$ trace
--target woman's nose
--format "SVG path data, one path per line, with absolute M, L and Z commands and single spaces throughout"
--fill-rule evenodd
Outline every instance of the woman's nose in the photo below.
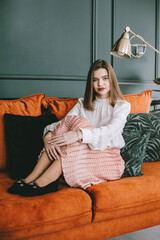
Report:
M 99 86 L 103 85 L 103 80 L 101 79 L 99 79 L 98 84 Z

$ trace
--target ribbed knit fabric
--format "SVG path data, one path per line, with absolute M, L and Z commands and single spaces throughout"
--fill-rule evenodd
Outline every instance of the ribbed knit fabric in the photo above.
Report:
M 120 149 L 114 148 L 107 148 L 104 150 L 91 150 L 88 145 L 89 144 L 77 142 L 75 143 L 69 144 L 62 147 L 55 147 L 62 160 L 62 168 L 64 177 L 66 182 L 72 187 L 80 187 L 85 189 L 93 184 L 95 184 L 109 180 L 114 180 L 118 179 L 122 176 L 124 169 L 124 161 L 120 154 Z M 93 128 L 93 125 L 89 121 L 84 118 L 77 116 L 71 115 L 73 116 L 67 116 L 62 120 L 60 122 L 52 134 L 58 135 L 56 134 L 61 134 L 68 131 L 77 130 L 80 128 Z M 55 157 L 56 159 L 56 152 Z

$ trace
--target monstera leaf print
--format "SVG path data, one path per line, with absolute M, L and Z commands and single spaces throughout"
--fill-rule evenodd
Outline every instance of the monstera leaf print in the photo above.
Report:
M 133 130 L 137 131 L 138 130 L 143 132 L 144 131 L 151 128 L 151 122 L 148 116 L 148 114 L 144 113 L 139 113 L 137 114 L 129 114 L 124 130 L 130 130 L 134 131 Z
M 124 128 L 123 133 L 128 132 L 132 135 L 133 133 L 133 131 L 136 135 L 138 130 L 140 135 L 142 135 L 146 130 L 150 130 L 150 137 L 147 146 L 144 159 L 144 162 L 160 161 L 160 111 L 156 111 L 158 112 L 149 113 L 145 113 L 129 114 L 128 118 L 127 116 L 127 121 Z
M 123 136 L 126 143 L 124 147 L 121 150 L 121 155 L 125 162 L 125 169 L 122 177 L 140 176 L 144 173 L 141 172 L 141 169 L 145 155 L 146 149 L 150 135 L 150 130 L 148 130 L 144 133 L 143 133 L 140 131 L 130 131 L 125 130 L 123 133 Z
M 159 161 L 160 161 L 160 118 L 156 115 L 158 114 L 149 114 L 149 116 L 148 116 L 151 122 L 151 132 L 150 137 L 146 151 L 144 162 Z

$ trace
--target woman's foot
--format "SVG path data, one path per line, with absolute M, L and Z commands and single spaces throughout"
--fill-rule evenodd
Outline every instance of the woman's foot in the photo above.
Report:
M 58 180 L 55 181 L 43 187 L 39 187 L 39 185 L 34 181 L 30 183 L 29 182 L 23 190 L 22 188 L 22 191 L 20 193 L 21 196 L 30 197 L 35 196 L 39 196 L 49 193 L 58 191 Z
M 25 180 L 26 179 L 19 179 L 21 180 L 17 180 L 7 191 L 8 193 L 13 194 L 20 194 L 21 191 L 27 184 Z

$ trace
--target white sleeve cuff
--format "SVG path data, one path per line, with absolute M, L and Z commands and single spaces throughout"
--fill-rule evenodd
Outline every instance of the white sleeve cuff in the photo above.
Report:
M 82 130 L 83 136 L 83 140 L 80 142 L 85 143 L 91 143 L 92 141 L 92 134 L 90 130 L 91 129 L 80 128 L 81 132 Z

